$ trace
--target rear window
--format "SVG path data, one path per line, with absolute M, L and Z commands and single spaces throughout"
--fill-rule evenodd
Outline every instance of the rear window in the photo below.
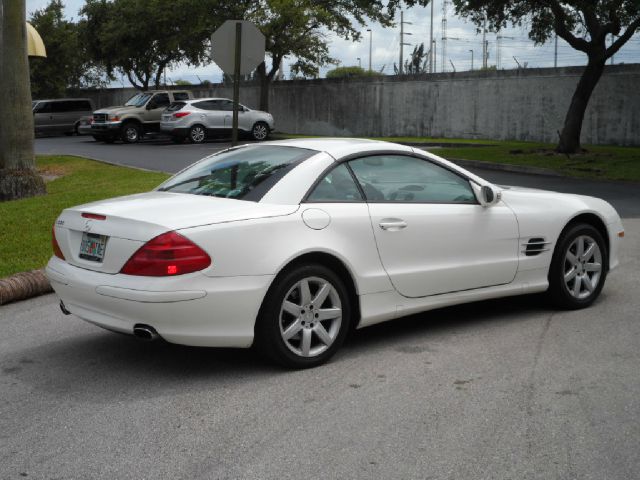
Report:
M 159 191 L 193 194 L 253 201 L 258 201 L 287 173 L 299 163 L 318 152 L 294 147 L 276 146 L 248 146 L 226 151 L 208 157 L 170 179 L 159 187 Z
M 177 100 L 185 100 L 189 99 L 189 93 L 185 92 L 174 92 L 173 95 L 174 99 Z
M 165 110 L 168 112 L 174 112 L 178 111 L 183 108 L 186 104 L 185 102 L 174 102 L 170 104 L 170 106 Z

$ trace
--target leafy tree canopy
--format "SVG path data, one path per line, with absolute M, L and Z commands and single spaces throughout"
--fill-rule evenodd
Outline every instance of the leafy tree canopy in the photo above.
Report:
M 51 0 L 47 6 L 34 12 L 28 20 L 40 34 L 46 46 L 47 57 L 43 58 L 36 57 L 30 59 L 30 70 L 32 93 L 33 98 L 47 98 L 64 96 L 67 88 L 77 88 L 97 86 L 104 83 L 104 72 L 97 68 L 86 58 L 86 52 L 80 39 L 78 24 L 64 19 L 63 13 L 64 5 L 61 0 Z
M 587 55 L 588 61 L 571 100 L 560 137 L 558 151 L 565 153 L 574 153 L 580 151 L 580 136 L 583 119 L 590 97 L 604 70 L 606 60 L 616 53 L 631 37 L 640 26 L 640 1 L 636 0 L 517 0 L 513 1 L 497 0 L 453 0 L 457 13 L 470 19 L 479 27 L 486 21 L 489 30 L 497 31 L 509 24 L 518 26 L 529 25 L 529 37 L 538 44 L 546 42 L 555 33 L 575 49 L 583 52 Z M 615 35 L 615 40 L 607 46 L 607 38 Z
M 103 65 L 110 76 L 116 72 L 126 75 L 132 85 L 140 89 L 148 89 L 150 85 L 159 86 L 164 70 L 183 62 L 197 65 L 203 61 L 207 54 L 204 44 L 205 39 L 210 35 L 211 18 L 220 18 L 218 8 L 214 11 L 205 9 L 203 2 L 192 0 L 88 0 L 80 12 L 84 17 L 82 22 L 83 38 L 91 58 Z M 215 6 L 220 7 L 223 2 L 219 1 Z
M 366 70 L 361 67 L 357 66 L 344 66 L 329 70 L 326 74 L 326 78 L 347 78 L 362 77 L 373 76 L 373 77 L 382 75 L 380 72 L 374 71 L 370 71 Z

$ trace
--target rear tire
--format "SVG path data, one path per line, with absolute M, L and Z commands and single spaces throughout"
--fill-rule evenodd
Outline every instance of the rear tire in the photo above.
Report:
M 608 270 L 608 254 L 605 241 L 599 231 L 590 225 L 581 223 L 570 226 L 563 232 L 559 239 L 554 252 L 549 272 L 549 285 L 548 294 L 555 305 L 564 309 L 580 309 L 590 306 L 598 297 L 604 285 Z
M 206 128 L 202 125 L 196 124 L 191 127 L 189 131 L 188 137 L 190 142 L 196 144 L 200 144 L 205 142 L 206 138 Z
M 342 345 L 348 332 L 351 319 L 351 304 L 348 291 L 340 277 L 327 267 L 315 264 L 297 266 L 279 275 L 274 284 L 266 295 L 256 327 L 256 342 L 261 351 L 271 360 L 285 367 L 299 369 L 315 367 L 328 361 Z
M 123 125 L 121 135 L 122 142 L 131 144 L 140 142 L 141 137 L 141 130 L 140 126 L 136 123 L 132 122 L 128 122 Z

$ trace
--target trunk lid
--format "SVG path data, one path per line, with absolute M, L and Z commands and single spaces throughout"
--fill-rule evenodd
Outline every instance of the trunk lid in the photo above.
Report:
M 211 224 L 286 215 L 292 214 L 298 209 L 298 205 L 282 205 L 268 204 L 187 194 L 154 191 L 85 204 L 64 210 L 56 222 L 55 229 L 57 240 L 67 262 L 79 267 L 111 274 L 118 273 L 133 253 L 145 243 L 164 232 Z M 104 249 L 102 253 L 91 250 L 92 255 L 87 255 L 86 242 L 93 242 L 96 249 Z M 82 214 L 98 215 L 98 218 L 88 218 Z M 85 248 L 81 254 L 82 243 L 85 242 Z

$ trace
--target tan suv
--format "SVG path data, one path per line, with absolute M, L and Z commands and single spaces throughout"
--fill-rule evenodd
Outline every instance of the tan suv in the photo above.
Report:
M 149 91 L 137 93 L 126 102 L 124 106 L 115 106 L 98 110 L 93 113 L 93 122 L 91 126 L 91 133 L 96 140 L 111 143 L 119 138 L 126 143 L 136 143 L 146 134 L 157 134 L 160 130 L 160 121 L 163 110 L 173 102 L 193 99 L 191 92 L 187 91 L 172 91 Z

